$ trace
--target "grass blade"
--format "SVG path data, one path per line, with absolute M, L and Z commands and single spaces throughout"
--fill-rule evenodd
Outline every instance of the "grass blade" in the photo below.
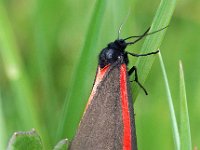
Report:
M 164 64 L 162 58 L 161 53 L 159 53 L 159 58 L 162 71 L 165 84 L 167 96 L 169 106 L 171 119 L 173 132 L 174 141 L 176 149 L 176 150 L 180 150 L 180 136 L 179 134 L 177 122 L 174 109 L 173 102 L 169 86 L 167 75 L 166 73 Z
M 167 26 L 169 23 L 175 8 L 176 2 L 176 0 L 161 0 L 160 4 L 158 8 L 152 23 L 151 28 L 149 32 L 155 31 Z M 158 33 L 148 36 L 145 40 L 141 50 L 141 53 L 148 53 L 154 51 L 156 51 L 160 46 L 165 34 L 166 30 L 164 30 Z M 137 60 L 136 65 L 138 69 L 139 79 L 142 84 L 144 84 L 155 58 L 154 56 L 150 56 L 148 57 L 144 57 L 140 59 Z M 133 96 L 134 100 L 135 100 L 137 96 L 140 89 L 137 84 L 134 84 L 133 87 L 134 94 Z
M 30 125 L 27 125 L 33 123 L 33 119 L 32 115 L 33 113 L 25 111 L 31 109 L 23 109 L 24 105 L 26 103 L 27 103 L 25 106 L 31 108 L 30 100 L 31 101 L 33 100 L 30 92 L 28 87 L 26 78 L 22 68 L 22 63 L 20 57 L 19 53 L 18 55 L 19 50 L 18 50 L 12 30 L 11 26 L 7 17 L 6 12 L 3 6 L 2 2 L 0 2 L 0 16 L 1 20 L 0 25 L 0 44 L 1 42 L 0 52 L 3 59 L 3 60 L 7 75 L 12 85 L 18 93 L 19 97 L 22 93 L 24 96 L 25 101 L 23 99 L 21 102 L 19 98 L 15 100 L 19 100 L 18 104 L 18 106 L 22 108 L 18 108 L 23 110 L 19 111 L 22 112 L 21 116 L 24 120 L 24 124 L 26 128 Z M 25 87 L 26 90 L 23 91 L 22 87 Z M 31 115 L 31 117 L 29 116 L 27 115 Z M 21 85 L 24 84 L 24 86 Z M 24 94 L 26 93 L 27 95 Z
M 15 95 L 15 99 L 17 106 L 16 106 L 20 116 L 21 121 L 22 120 L 19 124 L 21 129 L 29 129 L 33 127 L 42 132 L 41 127 L 42 127 L 39 121 L 39 115 L 37 110 L 36 103 L 34 96 L 32 92 L 31 85 L 29 81 L 28 76 L 24 68 L 24 64 L 23 64 L 16 41 L 11 24 L 7 16 L 7 14 L 2 1 L 0 1 L 0 19 L 1 17 L 0 26 L 0 52 L 3 62 L 7 77 L 13 90 Z
M 89 75 L 91 74 L 92 63 L 90 62 L 95 62 L 95 58 L 92 57 L 98 53 L 95 50 L 97 43 L 97 41 L 101 27 L 102 20 L 104 16 L 105 8 L 106 4 L 106 0 L 97 0 L 96 3 L 93 14 L 92 18 L 91 18 L 87 34 L 85 38 L 86 39 L 79 60 L 78 65 L 77 63 L 76 68 L 71 84 L 65 103 L 63 110 L 63 117 L 61 118 L 61 122 L 58 131 L 57 136 L 57 140 L 64 138 L 66 138 L 61 136 L 67 135 L 67 138 L 71 139 L 74 134 L 83 112 L 84 107 L 87 101 L 88 94 L 87 94 L 89 86 L 87 83 L 90 82 L 87 80 Z
M 180 60 L 179 64 L 180 80 L 180 97 L 181 111 L 180 116 L 181 114 L 180 125 L 180 130 L 181 146 L 181 150 L 192 150 L 191 134 L 190 130 L 190 126 L 188 110 L 187 103 L 186 91 L 185 86 L 184 75 L 182 63 Z
M 6 140 L 7 138 L 6 133 L 7 135 L 6 130 L 5 121 L 4 117 L 5 118 L 3 114 L 3 113 L 2 98 L 1 93 L 0 91 L 0 134 L 1 132 L 0 141 L 0 149 L 2 149 L 2 150 L 6 148 L 5 142 L 6 144 L 7 141 Z

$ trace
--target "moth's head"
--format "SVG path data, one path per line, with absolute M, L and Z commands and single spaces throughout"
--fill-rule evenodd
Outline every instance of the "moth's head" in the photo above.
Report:
M 156 31 L 148 33 L 149 29 L 150 31 L 150 26 L 142 35 L 136 36 L 130 36 L 124 39 L 119 39 L 119 33 L 118 35 L 118 39 L 113 42 L 109 43 L 106 48 L 103 49 L 99 55 L 99 64 L 101 68 L 105 67 L 106 65 L 111 64 L 115 62 L 119 59 L 124 58 L 122 59 L 125 64 L 129 64 L 128 63 L 127 51 L 126 53 L 125 50 L 128 45 L 132 45 L 136 43 L 148 35 L 150 35 L 158 32 L 163 30 L 169 26 L 167 26 L 165 27 L 160 29 Z M 126 42 L 126 40 L 132 39 L 136 38 L 134 41 L 130 42 Z M 120 33 L 120 30 L 119 31 Z
M 106 48 L 103 49 L 99 55 L 99 64 L 101 68 L 105 67 L 106 65 L 111 64 L 115 62 L 122 57 L 126 57 L 124 56 L 128 54 L 125 53 L 126 46 L 127 48 L 127 42 L 126 44 L 125 40 L 121 39 L 118 39 L 113 42 L 109 43 Z

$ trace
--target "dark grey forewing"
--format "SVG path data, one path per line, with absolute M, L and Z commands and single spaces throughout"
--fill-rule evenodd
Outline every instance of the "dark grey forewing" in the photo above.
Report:
M 123 126 L 121 110 L 120 91 L 120 84 L 119 80 L 120 76 L 120 66 L 117 65 L 109 70 L 107 75 L 103 79 L 99 85 L 95 94 L 82 119 L 77 132 L 70 146 L 70 150 L 111 150 L 122 149 L 123 139 L 122 140 L 123 134 Z

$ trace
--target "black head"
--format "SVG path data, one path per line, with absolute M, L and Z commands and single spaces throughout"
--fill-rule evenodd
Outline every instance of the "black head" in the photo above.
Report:
M 101 68 L 105 67 L 106 65 L 111 64 L 115 62 L 119 59 L 123 58 L 123 60 L 127 65 L 128 63 L 127 52 L 126 54 L 125 50 L 128 44 L 126 43 L 124 39 L 118 39 L 113 42 L 109 43 L 106 48 L 103 49 L 99 55 L 99 64 Z
M 145 36 L 153 34 L 163 30 L 169 26 L 167 26 L 165 27 L 160 29 L 156 31 L 149 33 L 147 32 L 151 29 L 149 27 L 142 35 L 136 36 L 131 36 L 124 39 L 118 39 L 113 42 L 109 43 L 106 48 L 103 49 L 99 55 L 99 64 L 101 68 L 103 68 L 107 65 L 109 64 L 113 64 L 115 62 L 119 59 L 121 59 L 127 66 L 128 62 L 128 58 L 127 53 L 125 50 L 128 45 L 131 45 L 136 43 L 145 37 Z M 131 39 L 133 38 L 138 38 L 132 42 L 126 42 L 126 40 Z
M 103 49 L 99 55 L 99 66 L 102 68 L 109 64 L 113 64 L 115 62 L 119 59 L 121 59 L 127 66 L 128 62 L 128 59 L 127 52 L 125 52 L 127 45 L 129 45 L 133 44 L 137 42 L 147 35 L 150 28 L 149 28 L 140 36 L 131 36 L 127 38 L 123 39 L 118 39 L 113 42 L 109 43 L 106 48 Z M 127 42 L 125 41 L 131 38 L 138 38 L 135 41 L 131 42 Z

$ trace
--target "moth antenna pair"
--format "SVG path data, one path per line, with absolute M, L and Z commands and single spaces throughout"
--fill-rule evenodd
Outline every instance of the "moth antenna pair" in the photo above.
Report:
M 151 35 L 161 31 L 167 28 L 168 26 L 165 27 L 160 29 L 152 32 L 148 33 L 151 27 L 148 28 L 142 35 L 130 36 L 124 39 L 123 40 L 125 41 L 129 39 L 136 38 L 138 38 L 135 41 L 131 42 L 126 42 L 126 45 L 131 45 L 136 43 L 141 40 L 145 37 L 149 35 Z M 134 71 L 135 73 L 135 80 L 141 88 L 142 88 L 146 95 L 148 95 L 147 91 L 146 90 L 143 86 L 139 81 L 137 75 L 137 69 L 134 65 L 129 71 L 130 72 L 128 72 L 130 76 Z M 126 53 L 135 57 L 144 56 L 153 55 L 151 54 L 156 54 L 160 51 L 158 49 L 157 51 L 145 54 L 138 54 L 127 52 Z M 118 39 L 119 41 L 119 37 L 123 24 L 121 24 L 119 29 L 118 32 Z
M 131 45 L 134 44 L 142 39 L 147 36 L 150 35 L 154 34 L 163 30 L 169 27 L 169 25 L 167 26 L 162 28 L 158 30 L 148 33 L 151 27 L 148 28 L 142 35 L 136 36 L 131 36 L 124 39 L 125 41 L 132 38 L 139 38 L 137 39 L 136 40 L 132 42 L 128 42 L 127 45 Z
M 167 26 L 162 28 L 158 30 L 148 33 L 151 27 L 148 28 L 142 35 L 130 36 L 122 40 L 124 40 L 125 41 L 132 38 L 137 38 L 135 41 L 131 42 L 127 42 L 127 45 L 131 45 L 136 43 L 137 42 L 141 40 L 145 37 L 149 35 L 151 35 L 161 31 L 169 27 L 169 25 Z M 124 24 L 123 22 L 120 26 L 119 30 L 118 31 L 118 38 L 119 40 L 121 30 Z

